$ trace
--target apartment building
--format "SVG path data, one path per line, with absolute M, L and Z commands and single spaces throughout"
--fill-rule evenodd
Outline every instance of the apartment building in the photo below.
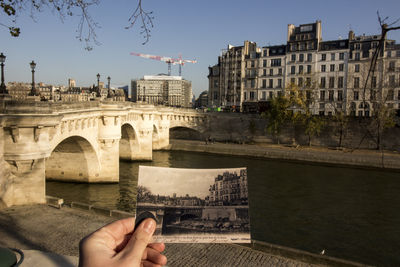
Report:
M 385 39 L 382 44 L 385 50 L 377 57 L 375 70 L 370 73 L 371 61 L 381 39 L 381 35 L 357 36 L 351 30 L 347 39 L 323 41 L 321 21 L 314 22 L 297 26 L 289 24 L 287 28 L 287 43 L 283 45 L 258 47 L 254 42 L 245 41 L 243 46 L 228 46 L 228 49 L 223 51 L 216 65 L 209 67 L 209 105 L 213 107 L 221 107 L 232 110 L 250 111 L 259 110 L 272 98 L 284 92 L 290 85 L 294 85 L 305 92 L 310 100 L 310 107 L 314 115 L 332 115 L 339 111 L 344 111 L 347 115 L 360 116 L 371 116 L 375 109 L 383 103 L 395 109 L 400 110 L 400 47 L 394 40 Z

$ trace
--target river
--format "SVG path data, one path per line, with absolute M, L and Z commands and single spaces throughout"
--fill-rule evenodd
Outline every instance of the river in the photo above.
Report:
M 400 172 L 328 166 L 263 159 L 171 151 L 158 151 L 153 153 L 153 162 L 120 162 L 120 184 L 88 184 L 53 182 L 47 181 L 46 186 L 46 194 L 63 198 L 66 202 L 75 201 L 89 203 L 98 206 L 129 211 L 133 211 L 135 207 L 135 190 L 137 182 L 138 166 L 143 165 L 183 168 L 225 168 L 248 167 L 249 194 L 252 238 L 254 239 L 316 253 L 325 250 L 325 255 L 381 266 L 400 266 Z

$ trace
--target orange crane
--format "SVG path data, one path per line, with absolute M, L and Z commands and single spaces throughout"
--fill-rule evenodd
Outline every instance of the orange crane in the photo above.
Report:
M 178 64 L 179 66 L 179 76 L 181 76 L 181 69 L 184 64 L 189 63 L 197 63 L 197 61 L 195 60 L 190 60 L 182 59 L 182 57 L 183 56 L 179 55 L 179 58 L 174 58 L 162 56 L 152 55 L 139 53 L 131 52 L 130 54 L 134 56 L 161 61 L 166 62 L 168 65 L 168 74 L 170 77 L 171 73 L 171 67 L 172 63 L 174 65 Z

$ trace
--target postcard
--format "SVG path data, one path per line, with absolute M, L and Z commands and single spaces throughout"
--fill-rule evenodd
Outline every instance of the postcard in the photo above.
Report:
M 137 218 L 144 217 L 153 217 L 157 222 L 157 227 L 152 241 L 170 243 L 251 243 L 248 195 L 247 168 L 219 169 L 187 169 L 140 166 L 139 173 L 137 195 Z

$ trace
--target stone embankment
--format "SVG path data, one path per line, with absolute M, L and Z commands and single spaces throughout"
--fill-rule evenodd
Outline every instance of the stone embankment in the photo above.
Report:
M 25 264 L 35 262 L 37 266 L 76 266 L 78 261 L 77 257 L 79 253 L 78 248 L 79 241 L 85 236 L 117 218 L 109 216 L 114 213 L 108 212 L 108 216 L 103 216 L 103 210 L 95 210 L 89 205 L 72 208 L 64 206 L 59 209 L 45 205 L 35 205 L 33 206 L 18 206 L 6 209 L 0 211 L 0 246 L 23 249 L 26 255 Z M 255 242 L 248 247 L 234 244 L 167 244 L 165 253 L 168 259 L 168 266 L 364 266 L 359 264 L 326 256 L 317 255 L 297 250 L 259 242 Z M 51 204 L 57 207 L 57 202 Z M 121 217 L 122 212 L 116 216 Z
M 207 143 L 200 141 L 178 140 L 171 140 L 169 146 L 165 149 L 170 150 L 200 152 L 239 156 L 246 156 L 295 161 L 302 161 L 314 163 L 363 167 L 374 168 L 379 168 L 400 170 L 400 153 L 396 152 L 371 150 L 353 150 L 345 149 L 341 150 L 317 147 L 290 146 L 269 144 L 252 144 L 212 143 Z

